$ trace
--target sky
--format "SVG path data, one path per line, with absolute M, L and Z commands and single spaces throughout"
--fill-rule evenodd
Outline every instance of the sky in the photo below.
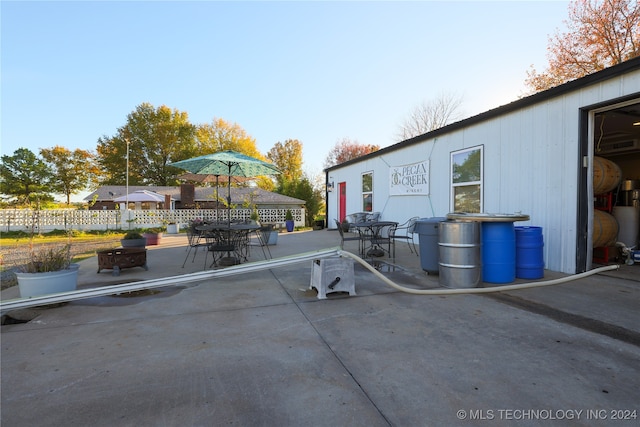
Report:
M 190 1 L 97 1 L 1 1 L 1 35 L 1 155 L 10 155 L 21 146 L 36 152 L 57 145 L 94 151 L 99 137 L 115 136 L 129 114 L 144 102 L 186 112 L 192 124 L 211 123 L 215 117 L 237 124 L 256 140 L 257 148 L 265 155 L 276 143 L 296 138 L 303 143 L 303 169 L 312 176 L 321 173 L 329 150 L 342 138 L 383 147 L 396 143 L 401 125 L 418 105 L 450 93 L 463 99 L 458 111 L 463 119 L 516 100 L 526 92 L 524 82 L 532 65 L 539 71 L 546 69 L 548 38 L 558 30 L 564 30 L 568 12 L 567 1 L 281 1 Z

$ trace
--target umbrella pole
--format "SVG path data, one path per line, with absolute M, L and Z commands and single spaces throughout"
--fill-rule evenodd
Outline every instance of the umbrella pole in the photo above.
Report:
M 216 175 L 216 189 L 215 193 L 216 207 L 216 222 L 218 222 L 220 221 L 219 216 L 219 209 L 218 211 L 219 205 L 219 196 L 218 192 L 219 188 L 219 175 Z
M 227 201 L 228 221 L 228 225 L 230 229 L 231 221 L 231 170 L 231 163 L 229 163 L 228 166 L 228 194 Z

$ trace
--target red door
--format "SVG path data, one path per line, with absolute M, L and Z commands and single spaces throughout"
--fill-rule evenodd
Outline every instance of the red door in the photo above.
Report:
M 346 213 L 346 182 L 342 182 L 338 184 L 339 194 L 338 210 L 339 214 L 339 219 L 341 223 L 345 218 L 347 214 Z

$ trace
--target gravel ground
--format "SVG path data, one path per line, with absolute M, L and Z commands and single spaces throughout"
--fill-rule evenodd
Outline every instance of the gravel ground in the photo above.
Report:
M 29 245 L 23 245 L 14 247 L 0 247 L 0 265 L 7 267 L 0 274 L 0 289 L 5 289 L 17 285 L 17 281 L 14 272 L 17 268 L 27 260 L 29 255 Z M 71 255 L 75 256 L 83 254 L 91 254 L 98 250 L 116 247 L 120 245 L 120 236 L 115 236 L 111 239 L 103 239 L 92 241 L 90 240 L 71 243 Z M 45 243 L 34 245 L 34 249 L 43 248 L 47 246 L 58 246 L 62 243 Z

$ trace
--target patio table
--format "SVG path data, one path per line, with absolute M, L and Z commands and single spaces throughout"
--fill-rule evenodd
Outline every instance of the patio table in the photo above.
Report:
M 197 228 L 204 232 L 207 243 L 208 249 L 214 253 L 211 267 L 217 263 L 221 265 L 235 265 L 247 260 L 250 235 L 254 232 L 260 237 L 258 232 L 261 228 L 256 224 L 207 224 Z M 226 253 L 226 256 L 216 257 L 216 253 Z
M 352 224 L 359 233 L 361 242 L 360 245 L 360 253 L 364 256 L 382 256 L 386 252 L 390 252 L 390 247 L 392 243 L 390 236 L 389 230 L 397 226 L 399 222 L 391 221 L 363 221 Z M 390 246 L 385 252 L 381 245 L 382 243 L 386 243 Z M 387 230 L 387 235 L 383 235 L 385 230 Z

